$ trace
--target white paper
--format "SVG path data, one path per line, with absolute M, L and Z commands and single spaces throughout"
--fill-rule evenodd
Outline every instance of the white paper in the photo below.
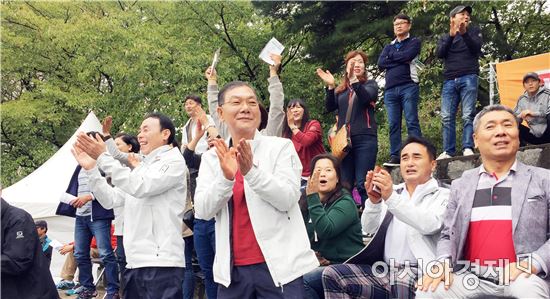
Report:
M 214 54 L 213 60 L 211 66 L 211 70 L 215 70 L 216 66 L 219 61 L 219 59 L 221 48 L 218 48 L 216 52 Z
M 285 47 L 276 39 L 272 38 L 265 46 L 262 50 L 259 56 L 261 59 L 271 65 L 274 65 L 274 61 L 270 58 L 270 54 L 274 54 L 281 55 Z
M 63 244 L 57 240 L 56 239 L 52 239 L 50 243 L 49 242 L 49 246 L 50 246 L 54 249 L 58 251 L 63 247 Z

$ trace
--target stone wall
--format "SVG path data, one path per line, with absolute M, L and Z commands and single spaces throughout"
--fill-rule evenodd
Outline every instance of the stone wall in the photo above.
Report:
M 481 164 L 481 159 L 479 154 L 468 156 L 467 157 L 461 156 L 448 159 L 439 160 L 435 172 L 434 177 L 443 182 L 450 184 L 451 181 L 462 176 L 463 171 L 477 167 Z M 546 144 L 542 145 L 521 147 L 517 155 L 518 160 L 526 164 L 540 167 L 550 169 L 550 144 Z M 394 182 L 402 182 L 399 167 L 394 167 L 391 172 Z

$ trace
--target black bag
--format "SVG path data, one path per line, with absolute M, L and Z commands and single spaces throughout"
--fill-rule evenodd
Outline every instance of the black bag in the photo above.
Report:
M 187 227 L 191 230 L 193 230 L 194 224 L 194 220 L 195 218 L 194 213 L 194 209 L 190 209 L 185 212 L 184 213 L 183 217 L 183 221 Z

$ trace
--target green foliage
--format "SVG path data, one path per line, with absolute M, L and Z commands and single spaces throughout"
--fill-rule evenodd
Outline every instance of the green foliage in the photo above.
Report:
M 270 37 L 275 37 L 286 46 L 280 75 L 287 99 L 298 97 L 306 99 L 312 118 L 322 121 L 325 133 L 334 121 L 334 115 L 324 111 L 324 88 L 314 72 L 318 66 L 336 72 L 342 71 L 344 53 L 352 49 L 362 48 L 370 55 L 369 70 L 374 78 L 382 77 L 375 64 L 382 47 L 393 39 L 392 18 L 402 10 L 413 16 L 413 35 L 421 37 L 423 41 L 421 60 L 428 66 L 421 76 L 420 118 L 423 132 L 437 144 L 441 144 L 440 123 L 438 115 L 441 85 L 441 63 L 434 55 L 437 37 L 448 30 L 448 11 L 460 2 L 415 1 L 347 2 L 168 2 L 119 1 L 115 2 L 35 2 L 3 1 L 1 7 L 1 114 L 1 185 L 8 186 L 31 172 L 47 160 L 70 136 L 91 109 L 100 117 L 114 115 L 113 132 L 126 131 L 135 134 L 146 112 L 159 111 L 171 116 L 178 127 L 188 121 L 180 103 L 186 94 L 199 94 L 205 99 L 206 81 L 203 74 L 211 61 L 213 52 L 221 46 L 222 58 L 217 68 L 220 85 L 233 80 L 245 80 L 255 86 L 264 104 L 268 105 L 267 81 L 268 67 L 257 56 Z M 547 5 L 544 0 L 528 1 L 508 1 L 473 2 L 474 22 L 481 26 L 485 39 L 483 65 L 490 61 L 511 59 L 546 52 L 550 45 L 540 36 L 550 24 Z M 377 120 L 379 124 L 379 162 L 388 158 L 388 130 L 382 100 L 377 105 Z M 481 82 L 480 101 L 486 103 L 487 82 Z

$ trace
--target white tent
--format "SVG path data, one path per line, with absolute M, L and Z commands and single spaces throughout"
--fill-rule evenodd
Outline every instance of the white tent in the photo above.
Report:
M 60 197 L 66 190 L 77 163 L 71 152 L 72 146 L 76 140 L 76 136 L 78 132 L 96 131 L 101 132 L 101 125 L 98 119 L 93 112 L 90 112 L 80 126 L 68 141 L 46 162 L 33 172 L 16 183 L 2 190 L 2 196 L 6 201 L 12 205 L 23 209 L 29 213 L 35 220 L 42 219 L 48 221 L 48 236 L 63 243 L 67 243 L 73 241 L 74 237 L 74 218 L 54 215 L 59 202 Z M 58 277 L 65 258 L 54 250 L 51 267 L 50 269 L 54 277 Z

